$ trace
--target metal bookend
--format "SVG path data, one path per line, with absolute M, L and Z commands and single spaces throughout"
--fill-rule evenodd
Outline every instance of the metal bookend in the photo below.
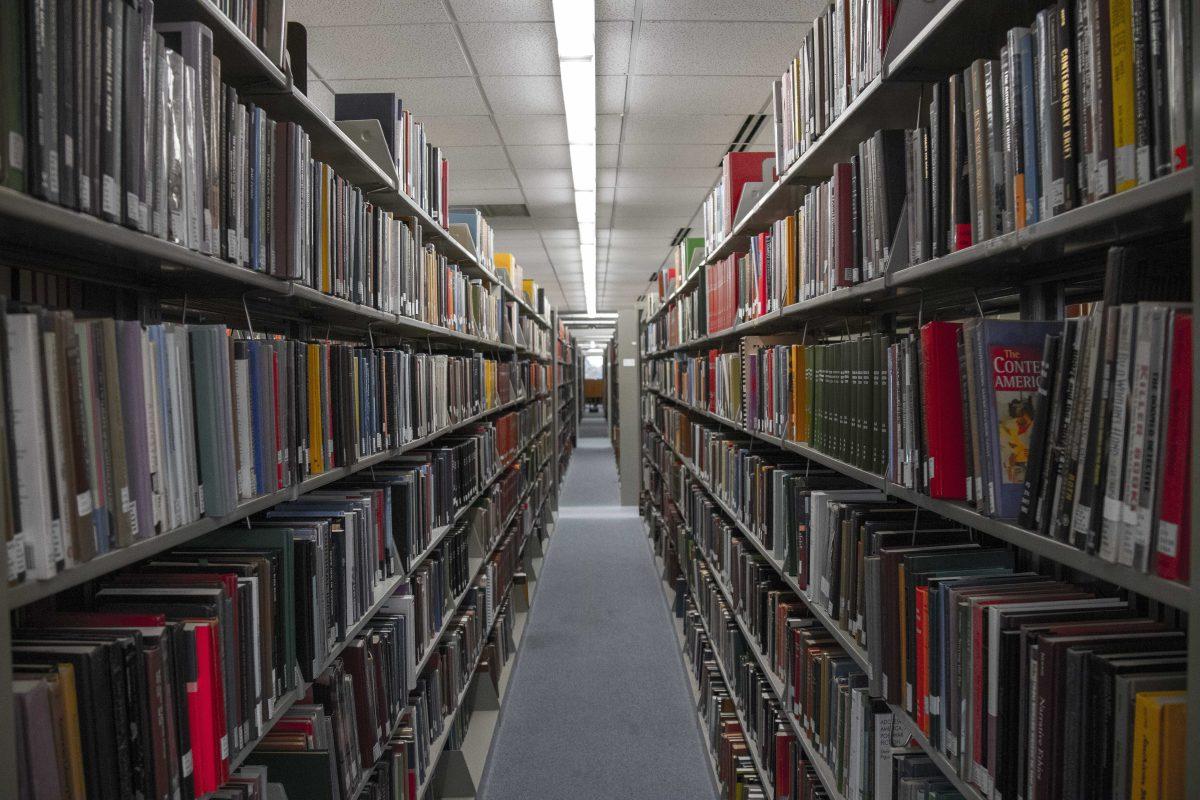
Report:
M 393 186 L 400 185 L 394 157 L 384 136 L 380 122 L 374 118 L 367 120 L 339 120 L 334 122 L 373 162 L 381 168 L 391 181 Z

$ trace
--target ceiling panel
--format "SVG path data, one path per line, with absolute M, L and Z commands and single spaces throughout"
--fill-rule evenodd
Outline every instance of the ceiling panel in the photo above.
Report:
M 597 114 L 597 142 L 600 144 L 618 144 L 620 140 L 621 130 L 621 115 L 615 114 Z
M 729 2 L 725 0 L 643 0 L 642 17 L 646 20 L 758 21 L 811 22 L 829 0 L 755 0 L 751 2 Z
M 596 66 L 598 75 L 623 75 L 628 72 L 632 30 L 632 21 L 599 21 L 596 26 Z
M 618 174 L 616 185 L 620 187 L 704 187 L 705 192 L 712 187 L 719 176 L 719 170 L 712 167 L 700 168 L 641 168 L 623 167 Z
M 572 187 L 572 178 L 570 169 L 546 169 L 524 168 L 517 171 L 522 186 L 527 188 L 558 187 L 568 188 Z
M 569 169 L 570 165 L 569 148 L 565 145 L 513 145 L 509 144 L 507 150 L 513 164 L 518 170 L 526 168 L 560 168 Z
M 617 167 L 620 147 L 614 143 L 610 145 L 598 145 L 596 157 L 598 169 L 611 168 Z
M 504 116 L 497 115 L 495 119 L 505 143 L 528 145 L 568 144 L 565 115 L 526 115 Z
M 451 147 L 445 148 L 445 155 L 449 159 L 451 180 L 456 173 L 456 169 L 472 170 L 477 169 L 494 169 L 505 165 L 504 154 L 504 148 L 497 146 L 473 146 L 471 147 Z M 452 202 L 457 202 L 454 193 L 454 186 L 452 181 L 451 187 Z
M 372 92 L 391 91 L 398 95 L 406 108 L 412 111 L 420 118 L 439 116 L 485 115 L 488 111 L 474 79 L 470 77 L 450 77 L 446 78 L 360 79 L 327 80 L 328 85 L 335 92 Z
M 676 114 L 685 115 L 698 113 L 743 115 L 761 112 L 766 109 L 770 91 L 769 83 L 762 77 L 711 77 L 701 80 L 680 76 L 638 75 L 630 78 L 631 84 L 629 109 L 631 114 Z
M 451 182 L 452 192 L 456 197 L 459 190 L 490 189 L 510 189 L 517 193 L 518 187 L 517 179 L 510 169 L 469 170 L 455 170 L 451 172 Z
M 596 0 L 596 12 L 598 20 L 632 20 L 635 9 L 635 0 Z
M 553 22 L 490 22 L 459 25 L 467 47 L 479 75 L 558 75 L 557 48 Z
M 626 75 L 597 75 L 597 114 L 621 114 L 625 112 Z
M 482 76 L 480 80 L 493 112 L 498 115 L 543 114 L 564 114 L 560 78 L 556 75 L 532 75 L 530 76 Z
M 324 27 L 310 29 L 308 37 L 308 56 L 313 68 L 326 79 L 355 78 L 447 77 L 471 75 L 450 24 L 422 24 L 418 25 L 383 25 Z
M 732 142 L 746 119 L 746 114 L 715 115 L 707 114 L 673 115 L 632 113 L 625 118 L 625 142 L 636 144 L 718 144 L 727 145 Z
M 472 188 L 459 185 L 455 174 L 452 170 L 449 178 L 455 205 L 509 204 L 522 202 L 521 195 L 517 188 Z
M 348 20 L 369 21 L 372 26 L 423 23 L 446 23 L 447 19 L 442 3 L 438 0 L 290 0 L 285 7 L 288 19 L 300 22 L 309 27 L 344 25 Z
M 635 168 L 674 168 L 678 167 L 696 169 L 708 168 L 716 171 L 728 147 L 720 145 L 649 145 L 623 144 L 621 150 L 621 166 Z
M 616 185 L 617 175 L 617 170 L 613 168 L 600 168 L 597 172 L 597 184 L 599 188 L 612 187 Z
M 450 6 L 459 22 L 471 22 L 494 21 L 500 22 L 515 21 L 553 21 L 552 0 L 449 0 Z
M 501 141 L 491 117 L 483 115 L 465 116 L 430 116 L 418 115 L 431 141 L 440 147 L 459 146 L 477 146 L 500 145 Z

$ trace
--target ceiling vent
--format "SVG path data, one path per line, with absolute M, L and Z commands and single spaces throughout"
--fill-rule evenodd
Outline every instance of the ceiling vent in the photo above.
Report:
M 691 232 L 691 227 L 686 227 L 679 229 L 671 241 L 671 246 L 673 247 L 677 246 L 684 241 L 684 240 Z
M 486 218 L 497 218 L 506 217 L 510 218 L 519 217 L 523 217 L 527 218 L 531 216 L 527 206 L 522 203 L 516 203 L 514 204 L 482 204 L 470 206 L 465 206 L 462 208 L 473 208 L 479 210 Z

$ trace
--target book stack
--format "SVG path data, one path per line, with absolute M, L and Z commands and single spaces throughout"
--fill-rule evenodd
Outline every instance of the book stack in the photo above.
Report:
M 944 255 L 1130 189 L 1188 166 L 1191 116 L 1186 74 L 1190 57 L 1186 35 L 1173 22 L 1186 23 L 1193 9 L 1172 0 L 1145 5 L 1105 1 L 1101 3 L 1056 3 L 1029 20 L 1029 26 L 1008 29 L 1003 46 L 935 85 L 922 112 L 922 125 L 908 132 L 909 218 L 912 263 Z
M 474 208 L 456 208 L 450 208 L 450 231 L 457 241 L 473 254 L 480 265 L 489 270 L 494 266 L 494 237 L 490 224 L 481 211 Z
M 523 269 L 517 262 L 516 256 L 511 253 L 494 253 L 494 264 L 497 278 L 515 292 L 523 286 Z
M 897 0 L 846 0 L 825 6 L 803 38 L 799 50 L 780 79 L 772 84 L 773 116 L 777 170 L 781 174 L 807 151 L 842 116 L 853 101 L 879 78 L 896 12 Z
M 703 205 L 704 239 L 707 252 L 711 253 L 718 248 L 731 233 L 735 224 L 749 209 L 749 205 L 742 202 L 747 184 L 770 184 L 775 176 L 774 153 L 766 151 L 739 151 L 727 153 L 722 160 L 722 175 L 714 189 Z
M 233 512 L 240 502 L 295 486 L 306 479 L 432 434 L 514 398 L 510 366 L 480 356 L 431 355 L 326 342 L 307 343 L 277 336 L 233 331 L 221 325 L 141 324 L 107 318 L 77 318 L 70 312 L 9 303 L 0 334 L 5 343 L 4 385 L 29 389 L 9 392 L 2 409 L 13 448 L 7 450 L 0 491 L 8 500 L 3 520 L 10 551 L 10 582 L 45 578 L 97 556 L 178 528 L 204 516 L 219 517 Z

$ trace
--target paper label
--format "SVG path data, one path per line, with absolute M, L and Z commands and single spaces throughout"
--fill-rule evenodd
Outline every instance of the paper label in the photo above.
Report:
M 16 170 L 24 170 L 24 150 L 25 148 L 23 135 L 16 131 L 10 131 L 8 135 L 8 157 L 9 167 Z
M 1168 522 L 1164 520 L 1160 520 L 1159 524 L 1158 539 L 1158 552 L 1167 557 L 1174 558 L 1177 554 L 1178 526 L 1176 523 Z
M 75 158 L 74 137 L 67 134 L 63 134 L 63 145 L 64 155 L 63 159 L 67 169 L 73 169 L 75 165 Z M 11 136 L 10 143 L 11 145 Z
M 92 206 L 91 197 L 91 182 L 89 177 L 80 173 L 79 180 L 79 200 L 81 208 L 89 210 Z
M 132 209 L 135 221 L 140 221 L 142 215 L 139 210 L 140 200 L 137 194 L 133 192 L 127 192 L 125 200 L 127 210 Z
M 7 552 L 8 578 L 10 582 L 16 580 L 20 574 L 26 571 L 26 562 L 23 535 L 19 535 L 7 543 Z
M 118 194 L 118 189 L 114 177 L 109 175 L 103 175 L 101 182 L 101 208 L 104 213 L 115 216 L 120 213 Z
M 1115 498 L 1106 496 L 1103 505 L 1103 519 L 1115 522 L 1121 520 L 1121 501 Z
M 57 149 L 50 149 L 47 153 L 47 167 L 50 191 L 56 195 L 59 191 L 59 161 Z
M 228 735 L 227 734 L 220 737 L 220 750 L 222 759 L 228 759 L 229 755 Z
M 261 732 L 263 729 L 263 723 L 262 708 L 261 704 L 256 704 L 254 713 L 255 717 L 255 729 Z
M 182 777 L 186 778 L 192 774 L 193 768 L 193 760 L 192 751 L 189 749 L 181 758 L 181 763 Z
M 273 718 L 275 711 L 275 699 L 276 698 L 272 697 L 267 699 L 267 708 L 268 718 Z M 272 671 L 272 676 L 274 680 L 274 671 Z

